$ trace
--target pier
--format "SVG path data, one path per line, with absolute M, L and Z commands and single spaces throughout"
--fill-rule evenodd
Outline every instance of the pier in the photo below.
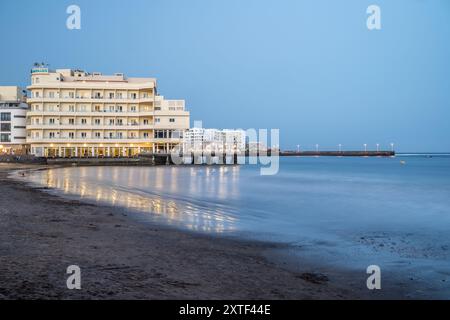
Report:
M 45 164 L 54 165 L 80 165 L 95 166 L 102 165 L 109 166 L 123 165 L 127 166 L 138 165 L 174 165 L 170 153 L 143 153 L 133 157 L 76 157 L 64 158 L 60 157 L 48 158 L 28 156 L 0 156 L 0 162 Z M 270 149 L 267 153 L 255 154 L 251 153 L 219 154 L 209 154 L 195 153 L 185 154 L 182 158 L 185 165 L 193 164 L 198 165 L 233 164 L 246 163 L 241 160 L 248 157 L 267 156 L 271 156 Z M 318 157 L 322 156 L 337 157 L 392 157 L 396 155 L 394 151 L 302 151 L 298 152 L 292 151 L 281 151 L 278 156 L 285 157 Z

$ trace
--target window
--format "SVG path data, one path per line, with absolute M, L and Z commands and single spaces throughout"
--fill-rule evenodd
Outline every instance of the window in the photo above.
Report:
M 95 105 L 94 108 L 95 113 L 96 112 L 100 112 L 100 105 Z
M 122 132 L 118 132 L 117 134 L 117 138 L 120 139 L 122 139 L 123 135 Z
M 35 118 L 34 120 L 35 124 L 40 124 L 40 119 L 39 118 Z
M 114 125 L 114 119 L 109 119 L 109 125 Z
M 83 118 L 82 120 L 81 118 L 81 124 L 86 125 L 87 123 L 87 119 Z
M 100 132 L 95 132 L 95 138 L 100 138 L 101 134 Z
M 95 119 L 94 121 L 95 125 L 100 125 L 100 119 Z
M 70 112 L 74 112 L 75 110 L 75 106 L 73 105 L 69 105 L 69 110 Z
M 112 112 L 114 112 L 114 106 L 110 105 L 109 107 L 109 111 Z
M 72 125 L 76 124 L 75 123 L 75 120 L 72 118 L 69 119 L 69 124 Z
M 26 118 L 26 116 L 20 115 L 14 115 L 14 118 Z
M 54 118 L 50 118 L 49 120 L 49 124 L 55 124 L 55 119 Z
M 11 124 L 9 123 L 2 123 L 0 127 L 0 131 L 5 132 L 10 132 L 11 130 Z
M 49 98 L 54 98 L 55 97 L 55 93 L 53 92 L 49 92 Z
M 123 108 L 122 106 L 117 106 L 116 108 L 116 112 L 122 112 Z
M 136 106 L 131 106 L 130 109 L 131 112 L 136 112 Z
M 154 133 L 154 138 L 158 139 L 167 138 L 167 132 L 164 130 L 156 130 Z
M 160 118 L 155 118 L 155 123 L 160 123 Z
M 82 132 L 81 135 L 82 138 L 86 138 L 87 137 L 87 133 L 86 132 Z
M 39 91 L 35 92 L 35 97 L 38 98 L 40 97 L 40 93 L 38 92 Z
M 136 99 L 137 98 L 137 94 L 135 93 L 131 93 L 131 99 Z
M 10 134 L 3 134 L 3 132 L 0 136 L 1 143 L 2 142 L 10 142 Z
M 149 136 L 148 132 L 144 132 L 143 135 L 144 138 L 148 138 Z
M 80 107 L 80 111 L 85 112 L 86 110 L 86 106 L 85 105 L 81 105 Z
M 123 125 L 123 120 L 121 119 L 117 119 L 117 125 Z
M 55 132 L 50 132 L 49 134 L 49 138 L 52 138 L 50 139 L 55 138 Z
M 148 119 L 144 119 L 143 122 L 144 125 L 148 125 L 149 121 Z
M 122 93 L 117 93 L 117 98 L 122 99 Z
M 74 92 L 69 92 L 69 98 L 72 98 L 72 100 L 75 96 Z
M 74 139 L 75 135 L 74 132 L 69 132 L 69 137 L 70 139 Z
M 11 121 L 11 113 L 7 112 L 9 113 L 4 112 L 6 113 L 1 113 L 0 117 L 1 121 Z
M 109 99 L 114 99 L 114 93 L 109 93 Z
M 174 123 L 175 122 L 175 118 L 169 118 L 169 122 Z
M 171 138 L 183 138 L 183 131 L 177 130 L 175 130 L 171 132 Z

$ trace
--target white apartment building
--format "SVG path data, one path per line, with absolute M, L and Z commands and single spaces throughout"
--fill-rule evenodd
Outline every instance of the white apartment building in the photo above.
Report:
M 246 132 L 243 130 L 225 129 L 221 130 L 217 129 L 207 129 L 194 127 L 185 132 L 183 143 L 184 152 L 212 151 L 220 152 L 229 151 L 245 152 L 246 142 Z
M 25 102 L 24 96 L 22 92 L 22 89 L 16 86 L 0 86 L 0 153 L 15 154 L 26 154 L 26 114 L 28 106 Z
M 64 69 L 50 70 L 46 67 L 34 67 L 31 72 L 31 84 L 27 89 L 32 93 L 28 101 L 30 109 L 27 115 L 27 141 L 30 145 L 31 153 L 37 156 L 54 157 L 126 157 L 148 152 L 168 152 L 182 141 L 183 132 L 189 128 L 189 112 L 185 110 L 184 100 L 167 100 L 157 94 L 157 84 L 155 78 L 128 78 L 124 74 L 104 75 L 96 72 L 90 73 L 80 70 Z

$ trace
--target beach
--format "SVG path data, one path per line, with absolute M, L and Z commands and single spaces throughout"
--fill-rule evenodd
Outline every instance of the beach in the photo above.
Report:
M 357 275 L 316 265 L 309 262 L 290 264 L 289 257 L 281 254 L 286 249 L 286 245 L 267 242 L 220 238 L 141 221 L 132 218 L 127 211 L 119 207 L 101 206 L 67 199 L 50 194 L 42 188 L 31 187 L 24 183 L 7 178 L 10 170 L 47 167 L 32 165 L 0 164 L 0 299 L 331 299 L 406 298 L 410 288 L 407 284 L 388 291 L 369 291 L 365 285 L 366 274 Z M 78 265 L 81 269 L 82 290 L 69 290 L 66 286 L 66 268 L 70 265 Z

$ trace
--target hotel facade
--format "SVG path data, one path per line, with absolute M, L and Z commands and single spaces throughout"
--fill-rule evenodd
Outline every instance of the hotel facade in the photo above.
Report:
M 104 75 L 97 73 L 88 73 L 82 70 L 60 69 L 53 71 L 45 67 L 36 67 L 31 70 L 31 85 L 27 87 L 31 95 L 27 100 L 30 108 L 27 114 L 26 140 L 30 147 L 31 155 L 47 157 L 130 157 L 143 153 L 167 153 L 182 141 L 184 132 L 189 129 L 190 117 L 189 112 L 185 110 L 185 100 L 167 100 L 162 96 L 158 95 L 156 78 L 127 78 L 124 74 Z
M 16 86 L 0 86 L 0 154 L 24 154 L 27 152 L 26 137 L 26 115 L 28 106 L 25 102 L 25 98 L 21 89 Z

